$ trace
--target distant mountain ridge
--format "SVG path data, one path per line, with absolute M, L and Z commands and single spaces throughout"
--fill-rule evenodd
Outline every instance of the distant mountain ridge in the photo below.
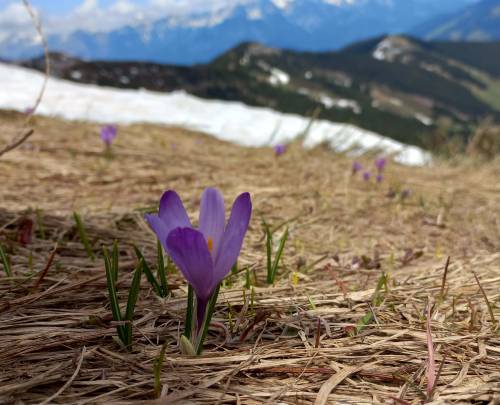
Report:
M 469 41 L 485 41 L 500 40 L 500 0 L 484 0 L 476 4 L 473 4 L 459 11 L 452 13 L 436 17 L 412 30 L 413 34 L 428 40 Z
M 447 135 L 466 138 L 485 115 L 500 119 L 500 42 L 482 43 L 466 43 L 426 42 L 403 36 L 385 36 L 354 44 L 340 51 L 316 53 L 280 50 L 253 43 L 241 44 L 210 63 L 191 67 L 134 62 L 87 62 L 59 54 L 52 57 L 53 75 L 78 82 L 125 88 L 143 88 L 163 92 L 182 90 L 197 96 L 212 99 L 240 101 L 249 105 L 269 107 L 282 112 L 308 116 L 313 115 L 326 120 L 349 123 L 384 135 L 405 143 L 432 148 L 437 130 L 443 128 Z M 43 58 L 23 62 L 24 66 L 43 70 Z
M 148 23 L 131 25 L 109 31 L 99 31 L 93 32 L 79 29 L 63 34 L 53 33 L 48 36 L 49 46 L 52 51 L 60 51 L 83 59 L 124 60 L 149 61 L 164 63 L 185 64 L 206 63 L 240 43 L 246 41 L 258 42 L 271 47 L 308 51 L 322 51 L 338 49 L 353 42 L 383 34 L 407 32 L 416 25 L 442 14 L 452 12 L 477 0 L 398 0 L 394 1 L 374 0 L 228 0 L 227 7 L 208 12 L 193 10 L 186 15 L 161 18 Z M 40 47 L 26 40 L 25 33 L 13 32 L 0 43 L 0 57 L 18 59 L 32 57 L 40 53 Z

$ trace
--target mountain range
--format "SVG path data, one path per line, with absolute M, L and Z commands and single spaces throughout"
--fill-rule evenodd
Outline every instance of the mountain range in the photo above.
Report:
M 354 44 L 336 52 L 301 52 L 272 48 L 256 43 L 244 43 L 225 53 L 211 62 L 190 67 L 141 62 L 85 61 L 60 54 L 52 55 L 52 71 L 55 76 L 73 81 L 121 88 L 146 89 L 162 92 L 180 90 L 209 99 L 240 101 L 249 105 L 269 107 L 282 112 L 311 116 L 335 122 L 350 123 L 406 143 L 432 148 L 438 132 L 449 138 L 454 136 L 466 139 L 484 116 L 500 119 L 500 42 L 427 42 L 404 36 L 384 36 Z M 43 57 L 23 62 L 26 67 L 43 70 L 44 64 Z
M 414 34 L 428 40 L 478 41 L 486 41 L 500 39 L 500 0 L 484 0 L 479 3 L 464 8 L 458 11 L 436 17 L 416 28 L 411 32 Z
M 499 4 L 499 0 L 437 0 L 222 0 L 216 3 L 224 7 L 193 8 L 184 10 L 183 14 L 173 14 L 142 22 L 134 22 L 107 31 L 105 24 L 90 30 L 75 26 L 73 30 L 58 33 L 57 24 L 47 25 L 49 47 L 53 51 L 60 51 L 83 59 L 122 60 L 147 61 L 188 65 L 207 62 L 242 42 L 257 42 L 271 47 L 304 51 L 323 51 L 339 49 L 353 42 L 385 34 L 410 32 L 422 37 L 444 35 L 446 31 L 443 27 L 451 27 L 447 22 L 448 17 L 456 20 L 456 16 L 474 16 L 468 26 L 460 19 L 460 27 L 467 31 L 463 38 L 495 37 L 500 39 L 494 22 L 483 29 L 480 10 L 489 9 L 490 5 Z M 0 57 L 8 59 L 23 59 L 35 56 L 41 52 L 40 47 L 26 36 L 26 31 L 14 29 L 0 34 Z M 494 9 L 494 18 L 497 22 L 498 12 Z M 449 36 L 457 36 L 454 30 Z

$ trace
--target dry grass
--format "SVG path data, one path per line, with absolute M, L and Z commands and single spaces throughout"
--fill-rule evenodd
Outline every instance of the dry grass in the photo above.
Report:
M 443 364 L 431 403 L 500 403 L 500 338 L 473 272 L 477 275 L 497 322 L 500 321 L 500 165 L 496 162 L 479 166 L 467 163 L 418 169 L 389 165 L 383 186 L 368 185 L 350 175 L 351 160 L 320 148 L 306 151 L 295 145 L 278 160 L 269 149 L 245 149 L 183 130 L 141 125 L 121 128 L 112 161 L 103 157 L 97 126 L 36 117 L 36 133 L 28 145 L 1 158 L 0 240 L 12 261 L 13 281 L 0 274 L 0 403 L 131 403 L 154 400 L 153 364 L 165 343 L 166 356 L 161 376 L 163 393 L 157 404 L 233 403 L 250 404 L 394 403 L 394 397 L 415 405 L 425 401 L 427 363 L 426 306 L 432 302 L 431 326 L 437 369 Z M 134 352 L 123 352 L 112 338 L 115 334 L 109 310 L 102 259 L 89 260 L 79 239 L 70 213 L 76 210 L 82 214 L 95 251 L 117 239 L 121 249 L 121 292 L 126 291 L 135 263 L 132 245 L 142 246 L 151 262 L 155 256 L 155 239 L 142 220 L 143 209 L 154 209 L 163 190 L 174 187 L 185 200 L 189 213 L 196 217 L 199 195 L 205 186 L 219 186 L 229 201 L 242 191 L 251 191 L 255 212 L 239 264 L 256 274 L 254 293 L 244 289 L 244 277 L 234 277 L 232 287 L 222 289 L 205 353 L 200 359 L 181 356 L 177 344 L 182 327 L 186 288 L 179 274 L 168 275 L 174 294 L 164 301 L 157 298 L 143 279 L 134 325 Z M 260 221 L 262 217 L 275 226 L 288 222 L 290 238 L 275 287 L 265 286 L 265 249 Z M 9 138 L 20 117 L 11 113 L 0 113 L 0 143 Z M 371 306 L 375 286 L 383 270 L 390 280 L 381 292 L 382 304 Z M 353 338 L 349 332 L 366 313 L 374 313 L 373 322 Z M 404 202 L 388 196 L 389 188 L 411 188 L 412 196 Z M 18 241 L 31 218 L 35 227 L 32 242 L 24 246 Z M 58 249 L 44 279 L 35 287 L 57 241 Z M 449 254 L 452 260 L 443 286 L 444 263 Z M 36 212 L 42 219 L 44 239 Z

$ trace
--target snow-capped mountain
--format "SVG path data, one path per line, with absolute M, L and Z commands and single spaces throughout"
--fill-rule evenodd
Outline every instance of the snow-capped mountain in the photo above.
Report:
M 255 41 L 274 47 L 313 51 L 337 49 L 358 40 L 382 34 L 403 32 L 442 13 L 453 12 L 476 0 L 245 0 L 175 1 L 167 0 L 162 8 L 143 10 L 133 8 L 127 9 L 93 10 L 79 10 L 76 15 L 69 16 L 62 21 L 48 17 L 44 18 L 51 50 L 65 52 L 82 58 L 116 60 L 143 60 L 181 64 L 190 64 L 208 61 L 239 43 L 246 41 Z M 15 59 L 31 57 L 41 52 L 39 47 L 33 39 L 33 31 L 16 29 L 6 23 L 0 25 L 0 58 Z

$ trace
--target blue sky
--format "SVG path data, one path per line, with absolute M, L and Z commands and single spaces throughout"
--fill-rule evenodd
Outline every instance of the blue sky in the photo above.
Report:
M 40 16 L 46 34 L 64 34 L 79 29 L 95 32 L 100 31 L 109 31 L 126 25 L 147 23 L 166 16 L 178 17 L 189 14 L 193 9 L 200 10 L 210 10 L 227 8 L 227 6 L 245 0 L 29 0 Z M 10 34 L 26 30 L 32 33 L 32 23 L 21 0 L 0 0 L 0 41 Z
M 49 13 L 53 15 L 63 15 L 68 13 L 84 3 L 82 0 L 31 0 L 31 4 L 39 9 Z M 107 7 L 111 5 L 115 1 L 111 0 L 101 0 L 98 2 L 100 7 Z M 147 2 L 144 0 L 129 0 L 129 2 L 135 4 L 139 5 L 143 5 Z M 6 0 L 0 0 L 0 4 L 2 1 Z

